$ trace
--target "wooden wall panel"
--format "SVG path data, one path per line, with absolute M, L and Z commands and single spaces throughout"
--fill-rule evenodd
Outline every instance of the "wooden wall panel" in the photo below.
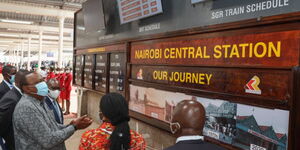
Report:
M 276 68 L 281 67 L 299 66 L 299 48 L 300 30 L 297 31 L 289 31 L 269 33 L 232 36 L 209 38 L 204 39 L 196 36 L 189 36 L 174 38 L 168 38 L 160 40 L 148 40 L 150 41 L 132 43 L 131 54 L 131 63 L 136 64 L 156 64 L 179 65 L 208 66 L 224 66 L 222 67 L 231 66 L 254 67 L 272 67 Z

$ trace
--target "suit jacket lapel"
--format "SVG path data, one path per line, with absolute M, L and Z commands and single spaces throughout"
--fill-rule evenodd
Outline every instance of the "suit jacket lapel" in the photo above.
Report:
M 12 89 L 15 94 L 16 94 L 19 99 L 22 97 L 21 93 L 15 88 Z

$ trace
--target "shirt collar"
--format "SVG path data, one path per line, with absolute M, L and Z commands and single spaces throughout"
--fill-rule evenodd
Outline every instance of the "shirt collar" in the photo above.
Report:
M 182 136 L 177 138 L 176 143 L 180 142 L 180 141 L 195 140 L 204 140 L 204 137 L 199 135 L 194 135 L 190 136 Z
M 13 84 L 10 83 L 5 80 L 3 80 L 11 90 L 14 86 L 13 85 Z
M 47 96 L 51 101 L 53 104 L 54 100 L 49 96 Z
M 14 86 L 18 92 L 22 95 L 23 95 L 22 91 L 16 86 Z

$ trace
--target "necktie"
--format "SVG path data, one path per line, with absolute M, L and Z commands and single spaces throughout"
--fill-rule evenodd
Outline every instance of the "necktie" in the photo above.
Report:
M 3 142 L 3 140 L 1 136 L 0 138 L 0 146 L 2 149 L 3 150 L 7 150 Z
M 60 108 L 59 110 L 58 105 L 54 100 L 52 103 L 54 107 L 54 108 L 56 111 L 58 115 L 60 121 L 62 122 L 61 116 L 60 113 Z

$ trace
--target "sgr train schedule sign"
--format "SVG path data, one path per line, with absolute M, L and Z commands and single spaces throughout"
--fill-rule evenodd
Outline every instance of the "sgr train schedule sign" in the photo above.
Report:
M 147 17 L 152 16 L 157 14 L 162 13 L 162 9 L 161 0 L 118 0 L 119 14 L 121 22 L 121 24 L 127 23 L 132 21 Z

